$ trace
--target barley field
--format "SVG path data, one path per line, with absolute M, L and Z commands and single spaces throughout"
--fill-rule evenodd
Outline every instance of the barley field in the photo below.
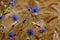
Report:
M 15 3 L 17 3 L 13 6 L 10 5 L 9 0 L 0 0 L 0 15 L 2 15 L 2 19 L 0 19 L 0 40 L 60 40 L 60 0 L 14 0 Z M 34 13 L 29 10 L 28 7 L 29 6 L 38 7 L 39 11 L 38 13 Z M 34 35 L 29 36 L 27 32 L 29 29 L 32 29 L 34 33 L 32 34 Z M 15 34 L 16 35 L 12 38 L 8 38 L 10 37 L 8 36 L 9 32 L 11 32 Z M 13 21 L 12 18 L 13 15 L 15 15 L 19 18 L 18 19 L 17 21 Z M 39 31 L 41 28 L 44 28 L 45 30 L 43 33 Z

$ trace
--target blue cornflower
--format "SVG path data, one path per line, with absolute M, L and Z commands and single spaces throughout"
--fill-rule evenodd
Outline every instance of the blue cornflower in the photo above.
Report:
M 27 32 L 28 36 L 32 36 L 34 33 L 35 32 L 31 29 L 30 28 Z
M 40 10 L 36 7 L 30 6 L 28 8 L 31 12 L 36 13 L 40 12 L 38 11 Z
M 46 29 L 42 28 L 40 30 L 41 33 L 45 32 L 45 30 Z
M 0 19 L 2 19 L 2 15 L 0 15 Z
M 16 4 L 14 0 L 10 0 L 9 2 L 11 6 L 15 6 Z
M 14 14 L 12 17 L 13 22 L 14 21 L 18 21 L 18 17 Z
M 14 0 L 9 0 L 10 3 L 14 2 Z
M 8 33 L 8 38 L 12 39 L 13 37 L 14 39 L 15 34 L 11 32 Z

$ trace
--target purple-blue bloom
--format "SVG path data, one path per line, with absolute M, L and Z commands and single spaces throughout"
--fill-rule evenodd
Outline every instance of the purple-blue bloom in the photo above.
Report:
M 28 8 L 31 12 L 36 13 L 40 12 L 39 11 L 38 7 L 29 6 Z
M 9 0 L 9 2 L 11 6 L 15 6 L 16 4 L 14 0 Z
M 12 17 L 13 22 L 14 21 L 18 21 L 18 17 L 14 14 Z
M 32 36 L 34 33 L 35 32 L 31 29 L 29 29 L 28 31 L 27 29 L 27 34 L 28 36 Z
M 0 15 L 0 19 L 2 19 L 2 15 Z
M 45 32 L 45 30 L 46 29 L 42 28 L 40 30 L 41 33 Z
M 10 38 L 11 39 L 15 37 L 15 34 L 11 32 L 8 33 L 8 38 Z

